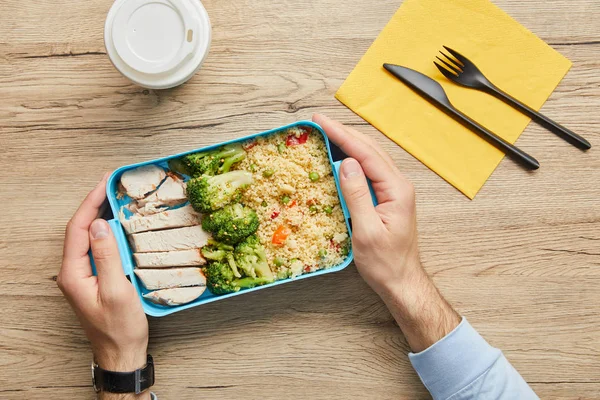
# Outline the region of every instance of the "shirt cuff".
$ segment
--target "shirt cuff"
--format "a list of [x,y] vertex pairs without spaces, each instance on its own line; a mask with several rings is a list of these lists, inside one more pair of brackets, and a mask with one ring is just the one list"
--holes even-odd
[[425,350],[417,354],[409,353],[410,361],[423,383],[435,399],[446,399],[472,382],[492,366],[501,355],[501,351],[489,345],[468,322],[464,317],[460,324],[451,332],[443,338]]

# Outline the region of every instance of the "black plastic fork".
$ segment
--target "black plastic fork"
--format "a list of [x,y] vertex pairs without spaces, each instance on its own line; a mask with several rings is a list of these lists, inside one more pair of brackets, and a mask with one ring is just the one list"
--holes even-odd
[[505,102],[534,120],[549,130],[561,137],[568,142],[582,150],[586,150],[591,148],[591,144],[584,138],[557,123],[519,101],[500,89],[488,80],[478,68],[467,58],[449,47],[443,46],[453,57],[451,57],[440,50],[440,52],[444,58],[436,57],[444,66],[435,61],[434,63],[443,75],[450,80],[460,85],[482,91],[492,95]]

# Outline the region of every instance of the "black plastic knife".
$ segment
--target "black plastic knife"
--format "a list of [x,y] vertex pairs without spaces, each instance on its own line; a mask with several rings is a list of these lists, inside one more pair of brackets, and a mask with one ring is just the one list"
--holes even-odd
[[540,164],[535,158],[503,139],[468,117],[453,106],[441,85],[433,79],[421,73],[411,69],[397,65],[387,63],[383,64],[384,68],[416,92],[450,116],[474,132],[517,162],[529,169],[534,170],[539,168]]

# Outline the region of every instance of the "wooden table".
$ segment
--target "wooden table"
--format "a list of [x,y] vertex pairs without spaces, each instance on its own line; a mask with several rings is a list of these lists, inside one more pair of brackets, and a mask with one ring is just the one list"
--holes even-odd
[[[333,94],[399,5],[399,0],[368,2],[357,0],[204,1],[213,23],[212,49],[204,67],[189,83],[168,91],[146,90],[128,83],[112,66],[103,47],[103,23],[111,1],[40,1],[2,0],[0,16],[0,169],[0,203],[3,207],[0,235],[0,399],[92,399],[89,366],[91,354],[82,330],[54,282],[61,260],[64,226],[88,190],[108,171],[125,164],[155,158],[283,125],[322,111],[376,138],[416,186],[423,263],[443,293],[493,345],[500,348],[542,398],[579,399],[600,398],[600,31],[600,1],[596,0],[494,0],[497,4],[572,61],[575,65],[542,110],[588,138],[597,147],[584,154],[536,125],[530,126],[518,143],[539,157],[544,166],[533,178],[510,161],[504,161],[472,202],[335,100]],[[150,349],[157,363],[156,392],[166,399],[420,399],[430,397],[409,365],[407,344],[388,312],[351,266],[342,272],[231,299],[150,322]]]

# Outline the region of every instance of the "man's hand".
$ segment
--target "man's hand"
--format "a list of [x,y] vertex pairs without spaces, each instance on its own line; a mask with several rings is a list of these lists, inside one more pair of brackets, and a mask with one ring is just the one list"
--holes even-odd
[[[95,360],[102,369],[113,371],[130,372],[143,367],[146,363],[148,339],[148,324],[140,302],[134,288],[124,275],[115,238],[107,222],[97,218],[99,209],[106,197],[105,190],[108,173],[96,187],[90,192],[67,225],[66,231],[62,266],[57,281],[59,287],[73,308],[91,344]],[[113,395],[105,393],[103,398],[150,398],[149,393],[144,393],[138,397],[131,395]],[[98,276],[93,275],[88,251],[92,249]]]
[[[312,119],[323,128],[330,139],[350,157],[343,161],[340,171],[340,182],[342,191],[352,218],[353,228],[352,242],[356,266],[362,277],[382,298],[401,328],[414,352],[422,351],[446,335],[460,323],[460,317],[438,292],[422,267],[420,262],[417,235],[415,197],[413,186],[398,170],[389,156],[371,139],[355,130],[317,114]],[[370,179],[378,202],[377,207],[373,206],[366,178]]]

